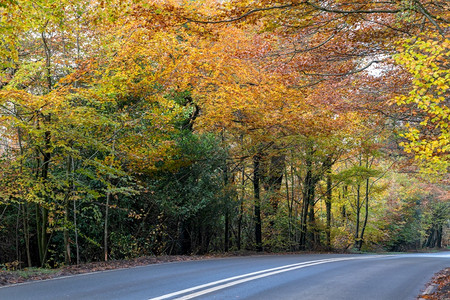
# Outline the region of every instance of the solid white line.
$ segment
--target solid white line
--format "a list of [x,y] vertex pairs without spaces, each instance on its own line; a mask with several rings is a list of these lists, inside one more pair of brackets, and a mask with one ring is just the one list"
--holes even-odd
[[185,297],[176,298],[176,300],[186,300],[190,299],[209,293],[226,288],[232,286],[240,284],[245,282],[254,280],[270,276],[277,274],[294,270],[303,268],[320,264],[329,263],[327,262],[315,262],[317,263],[313,263],[280,270],[251,277],[242,279],[240,280],[230,282],[226,284],[221,285],[194,293],[184,296]]
[[227,278],[205,284],[200,285],[175,292],[167,294],[157,297],[148,299],[151,300],[161,300],[166,299],[183,294],[204,288],[223,283],[230,282],[222,285],[221,285],[182,297],[176,299],[189,299],[205,294],[219,290],[227,287],[239,284],[245,282],[269,276],[289,271],[306,267],[325,263],[332,262],[356,259],[369,258],[374,256],[366,256],[362,257],[340,258],[327,259],[305,262],[294,264],[287,265],[275,268],[268,269]]

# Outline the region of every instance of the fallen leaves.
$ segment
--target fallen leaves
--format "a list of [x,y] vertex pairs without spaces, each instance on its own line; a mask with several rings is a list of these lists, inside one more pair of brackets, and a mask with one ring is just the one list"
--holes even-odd
[[418,300],[422,299],[443,300],[450,299],[450,268],[447,268],[437,273],[436,273],[431,282],[427,284],[427,286],[422,294],[418,296]]

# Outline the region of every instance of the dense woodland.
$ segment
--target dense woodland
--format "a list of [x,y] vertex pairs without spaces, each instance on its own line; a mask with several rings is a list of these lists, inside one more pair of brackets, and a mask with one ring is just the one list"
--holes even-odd
[[447,0],[330,1],[212,0],[1,0],[0,5],[0,265],[5,268],[35,266],[55,267],[91,261],[131,258],[144,255],[183,254],[236,251],[402,251],[449,246],[450,203],[449,198],[450,43],[449,38],[450,6]]

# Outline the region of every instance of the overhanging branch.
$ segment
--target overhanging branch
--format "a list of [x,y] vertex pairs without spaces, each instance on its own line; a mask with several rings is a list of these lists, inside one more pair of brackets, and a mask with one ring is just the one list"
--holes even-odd
[[189,21],[192,22],[206,24],[211,24],[228,23],[237,21],[245,18],[255,13],[272,10],[289,8],[292,7],[297,6],[297,4],[285,4],[287,5],[271,6],[272,7],[258,8],[252,9],[241,15],[237,17],[229,19],[224,20],[210,21],[196,20],[191,18],[185,17],[184,18]]
[[319,10],[332,13],[345,14],[359,14],[357,13],[366,14],[371,14],[388,13],[393,14],[398,13],[402,11],[401,9],[382,9],[366,10],[362,9],[350,10],[342,10],[329,8],[321,6],[311,1],[305,1],[304,3],[313,7],[318,10]]
[[317,73],[307,73],[303,71],[302,73],[305,75],[310,76],[315,76],[332,77],[336,77],[345,76],[353,74],[358,73],[367,69],[373,64],[376,63],[380,63],[380,61],[376,61],[377,60],[370,62],[370,63],[362,68],[351,71],[344,73],[334,73],[336,74],[330,73],[325,74]]

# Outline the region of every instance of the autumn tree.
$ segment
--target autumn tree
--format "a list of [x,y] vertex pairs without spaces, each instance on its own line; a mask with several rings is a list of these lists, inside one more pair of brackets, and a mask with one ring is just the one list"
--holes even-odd
[[450,79],[448,62],[450,42],[448,38],[443,37],[436,33],[422,33],[416,38],[406,40],[396,57],[396,61],[405,68],[412,78],[412,87],[407,95],[396,96],[397,105],[413,104],[419,111],[417,121],[406,123],[406,131],[403,135],[408,141],[402,144],[408,153],[414,153],[417,160],[421,161],[428,170],[434,170],[445,174],[449,167],[449,141],[448,118],[450,114],[448,90],[450,86]]
[[[423,197],[423,214],[414,215],[413,199],[394,196],[397,185],[384,182],[384,176],[393,176],[397,160],[405,172],[409,162],[400,152],[397,141],[420,160],[444,173],[448,166],[448,77],[448,4],[444,1],[353,1],[289,1],[145,1],[141,0],[75,1],[16,1],[1,4],[0,79],[0,229],[7,237],[1,261],[26,261],[28,265],[58,265],[90,260],[104,260],[165,253],[200,253],[233,249],[284,250],[345,248],[368,249],[377,243],[392,249],[417,237],[407,237],[414,226],[420,231],[422,246],[442,245],[445,204]],[[417,220],[411,228],[395,224],[403,218]],[[395,233],[406,235],[396,240]],[[394,107],[391,98],[401,105]],[[383,217],[386,211],[392,220]]]

